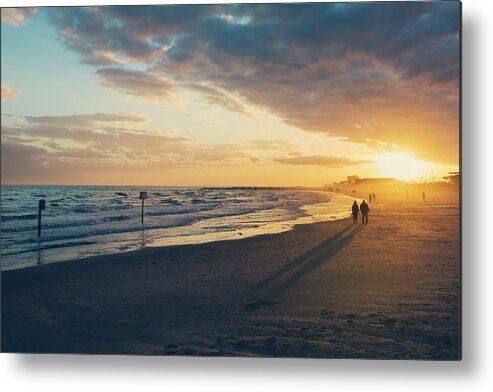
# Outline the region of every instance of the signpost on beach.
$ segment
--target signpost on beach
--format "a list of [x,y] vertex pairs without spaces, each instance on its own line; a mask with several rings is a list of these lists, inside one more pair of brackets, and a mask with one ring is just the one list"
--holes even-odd
[[45,210],[46,203],[45,199],[40,199],[38,205],[38,237],[41,237],[41,211],[44,210]]
[[141,191],[140,194],[139,198],[142,200],[142,204],[141,219],[141,220],[142,225],[144,221],[144,200],[148,198],[148,196],[147,192],[145,192]]

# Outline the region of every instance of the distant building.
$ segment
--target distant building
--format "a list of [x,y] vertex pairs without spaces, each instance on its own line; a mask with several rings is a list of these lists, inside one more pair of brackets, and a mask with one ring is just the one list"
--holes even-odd
[[352,184],[356,183],[359,178],[359,176],[355,175],[351,175],[353,176],[347,176],[347,182],[348,184]]
[[366,184],[390,184],[399,183],[399,181],[393,178],[357,178],[354,183],[359,185]]
[[460,180],[460,173],[458,172],[449,172],[449,175],[442,178],[447,181],[451,184],[455,185],[459,184]]

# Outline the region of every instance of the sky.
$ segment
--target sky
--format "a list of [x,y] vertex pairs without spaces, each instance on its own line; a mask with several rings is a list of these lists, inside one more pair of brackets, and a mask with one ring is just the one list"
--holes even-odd
[[460,3],[453,1],[440,2],[210,5],[94,7],[4,8],[1,15],[1,184],[55,184],[261,186],[321,186],[354,174],[364,177],[392,177],[408,181],[436,180],[459,167]]

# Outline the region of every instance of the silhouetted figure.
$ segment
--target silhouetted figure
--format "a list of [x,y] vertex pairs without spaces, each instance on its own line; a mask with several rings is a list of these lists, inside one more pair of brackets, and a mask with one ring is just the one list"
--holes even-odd
[[367,204],[364,199],[360,206],[360,210],[362,215],[362,224],[365,223],[365,219],[367,224],[368,222],[368,214],[370,209],[369,208],[368,204]]
[[426,192],[422,192],[422,199],[424,202],[426,198],[425,193]]
[[352,206],[352,212],[353,220],[353,224],[356,224],[357,222],[359,210],[359,207],[356,201],[355,200]]
[[375,193],[372,193],[372,197],[374,202],[376,201]]

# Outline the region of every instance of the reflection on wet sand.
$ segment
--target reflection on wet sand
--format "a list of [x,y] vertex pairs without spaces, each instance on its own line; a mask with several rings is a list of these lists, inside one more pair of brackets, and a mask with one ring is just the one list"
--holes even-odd
[[41,239],[38,239],[37,243],[36,258],[36,265],[38,266],[44,264],[44,261],[42,256]]

